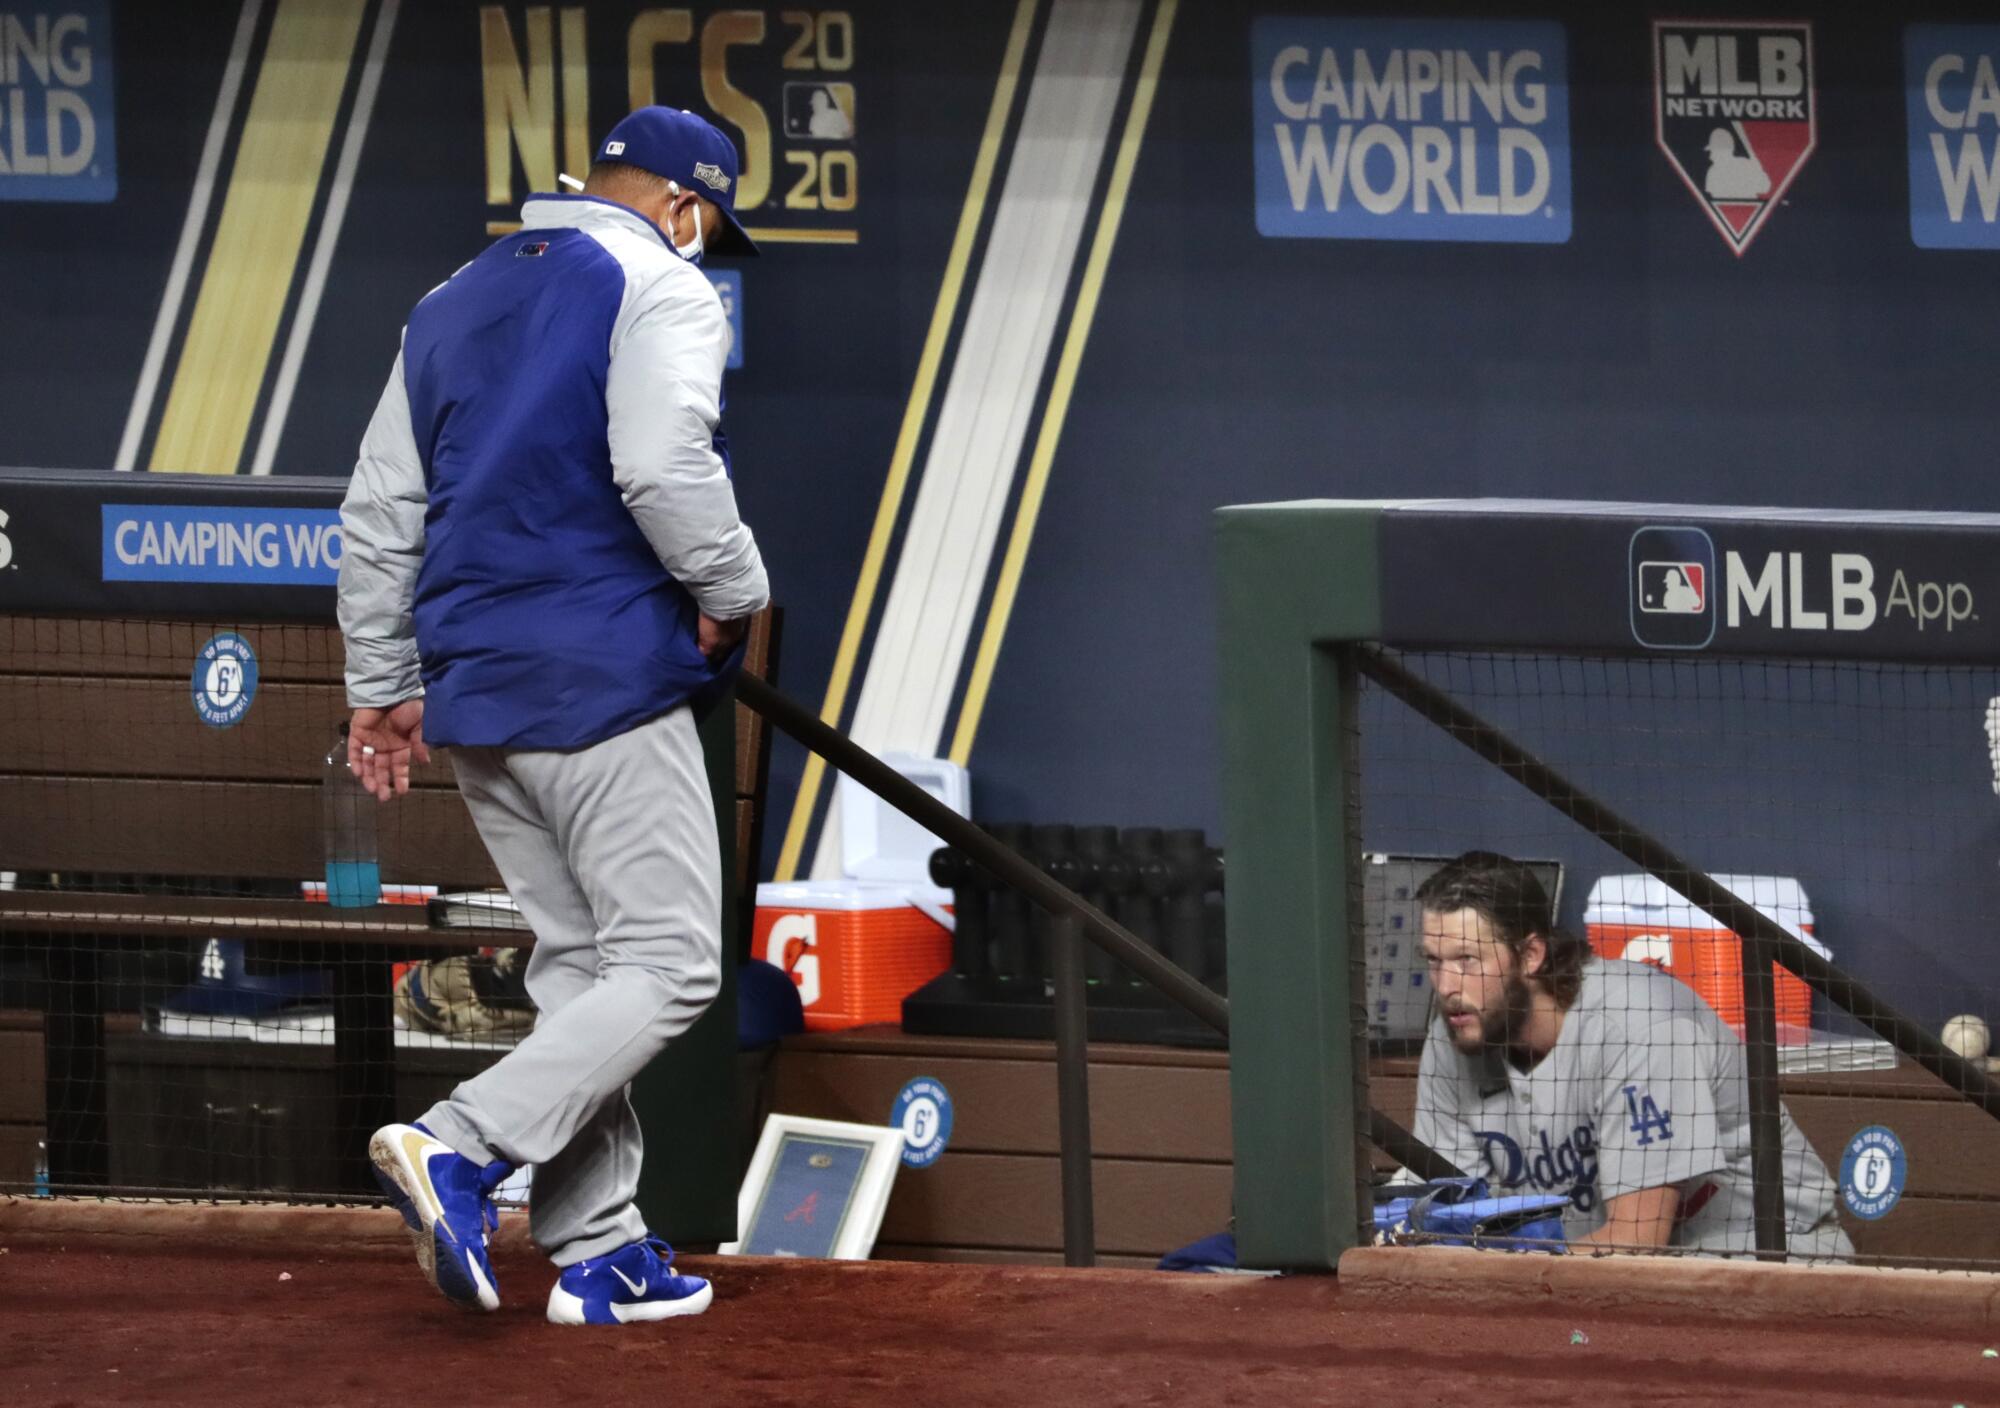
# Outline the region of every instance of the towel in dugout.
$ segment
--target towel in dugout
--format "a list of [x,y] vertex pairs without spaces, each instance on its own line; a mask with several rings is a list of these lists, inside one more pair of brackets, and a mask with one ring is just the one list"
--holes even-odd
[[1559,1250],[1565,1241],[1561,1216],[1569,1201],[1565,1194],[1491,1195],[1485,1180],[1467,1177],[1416,1184],[1388,1184],[1375,1189],[1374,1219],[1377,1244],[1390,1245],[1406,1242],[1517,1250]]

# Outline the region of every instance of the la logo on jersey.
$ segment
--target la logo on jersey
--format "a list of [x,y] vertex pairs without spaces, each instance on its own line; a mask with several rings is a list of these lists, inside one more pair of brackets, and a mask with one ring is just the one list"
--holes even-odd
[[1635,1147],[1645,1147],[1657,1142],[1666,1142],[1672,1140],[1671,1112],[1663,1112],[1649,1093],[1634,1084],[1622,1087],[1630,1121],[1629,1128],[1636,1137],[1634,1143]]
[[1657,142],[1731,249],[1740,257],[1768,221],[1816,142],[1811,25],[1804,22],[1658,21],[1653,26]]

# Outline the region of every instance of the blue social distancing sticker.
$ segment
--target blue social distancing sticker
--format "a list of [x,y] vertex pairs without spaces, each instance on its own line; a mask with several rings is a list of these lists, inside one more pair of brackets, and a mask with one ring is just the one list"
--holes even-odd
[[1888,1214],[1898,1202],[1907,1183],[1908,1169],[1905,1149],[1898,1137],[1885,1126],[1864,1127],[1846,1143],[1840,1169],[1839,1184],[1843,1202],[1853,1215],[1864,1220],[1876,1220]]
[[253,703],[258,681],[258,667],[255,654],[248,642],[235,633],[222,633],[211,638],[197,654],[191,682],[193,705],[202,722],[214,728],[229,728],[240,722]]
[[899,1093],[892,1107],[889,1123],[902,1129],[904,1135],[903,1164],[912,1167],[927,1167],[939,1158],[947,1146],[953,1125],[953,1104],[942,1082],[928,1076],[910,1080]]

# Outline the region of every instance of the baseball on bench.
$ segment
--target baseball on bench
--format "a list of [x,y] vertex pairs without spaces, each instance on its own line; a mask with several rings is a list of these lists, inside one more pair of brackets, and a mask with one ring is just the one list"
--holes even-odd
[[1941,1030],[1940,1039],[1945,1047],[1965,1059],[1977,1061],[1986,1057],[1990,1048],[1991,1040],[1987,1023],[1976,1015],[1964,1014],[1950,1018]]

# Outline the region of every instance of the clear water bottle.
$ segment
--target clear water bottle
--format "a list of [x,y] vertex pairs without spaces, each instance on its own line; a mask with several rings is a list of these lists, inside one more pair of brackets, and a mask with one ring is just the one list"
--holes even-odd
[[349,726],[343,723],[333,749],[326,755],[322,793],[322,819],[328,903],[344,908],[378,904],[381,894],[376,829],[376,800],[348,768],[347,745]]
[[37,1141],[33,1180],[32,1197],[45,1198],[52,1196],[47,1148],[46,1141]]

